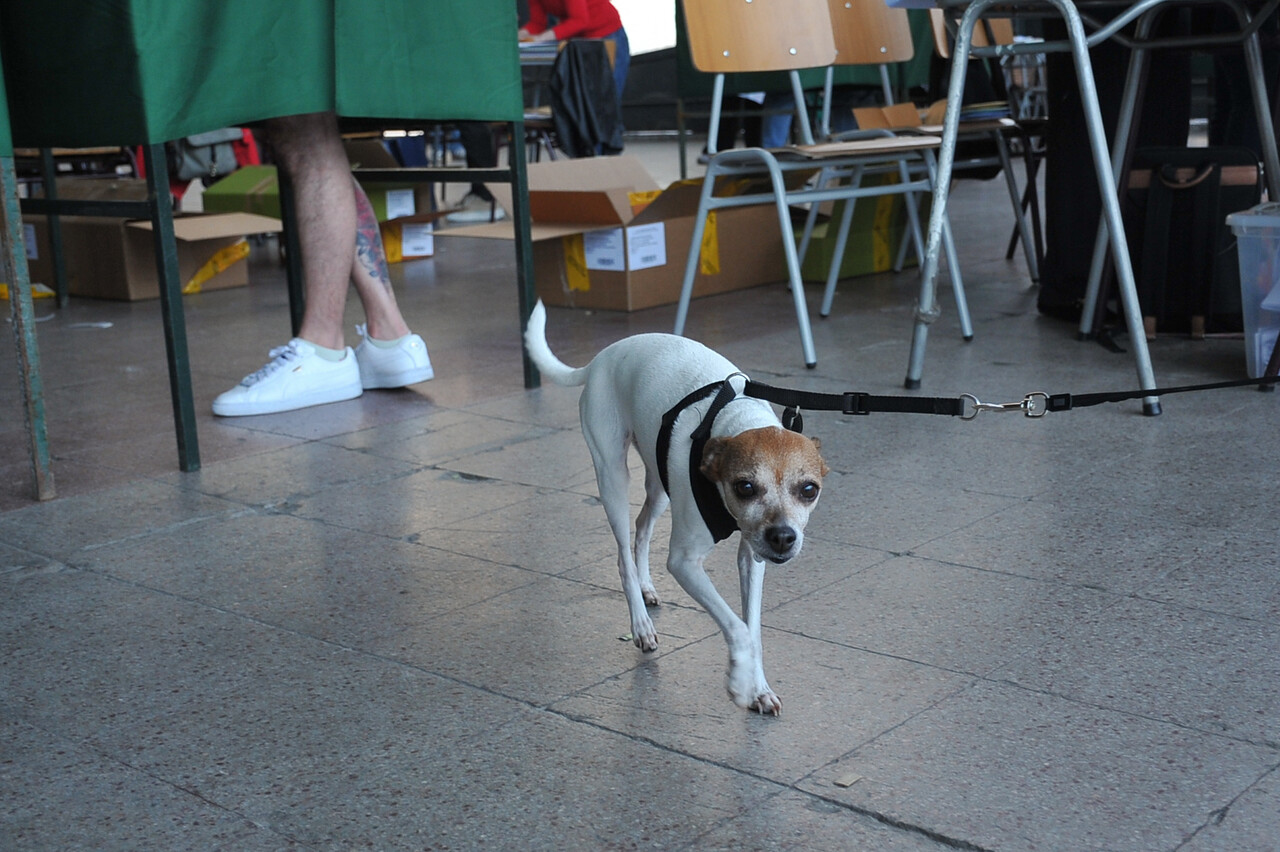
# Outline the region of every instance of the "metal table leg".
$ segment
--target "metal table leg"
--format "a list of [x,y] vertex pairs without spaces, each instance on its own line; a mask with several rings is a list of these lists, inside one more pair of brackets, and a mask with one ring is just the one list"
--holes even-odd
[[143,147],[157,267],[160,274],[160,296],[178,449],[180,471],[189,472],[200,470],[200,464],[187,341],[178,266],[168,174],[163,142]]
[[13,157],[0,157],[0,190],[3,194],[3,228],[0,235],[2,241],[4,275],[10,290],[10,310],[17,349],[17,356],[32,463],[35,497],[39,500],[49,500],[56,496],[46,430],[46,422],[29,275],[24,245]]
[[[1131,338],[1140,387],[1148,391],[1156,386],[1142,323],[1132,266],[1125,239],[1118,198],[1089,56],[1087,40],[1078,11],[1070,0],[1046,0],[1065,20],[1081,93],[1086,123],[1103,205],[1103,217],[1111,237],[1112,250],[1127,327]],[[926,254],[921,271],[921,289],[905,386],[912,389],[920,386],[929,325],[937,318],[936,281],[942,226],[954,161],[954,151],[958,130],[959,110],[948,110],[945,118],[934,205],[931,213]],[[997,0],[978,0],[967,7],[961,20],[954,50],[948,102],[960,104],[974,27],[981,14]],[[1143,398],[1144,414],[1160,414],[1160,402],[1155,396]]]

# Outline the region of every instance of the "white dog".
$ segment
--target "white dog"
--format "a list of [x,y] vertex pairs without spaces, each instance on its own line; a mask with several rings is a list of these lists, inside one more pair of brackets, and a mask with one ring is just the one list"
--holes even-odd
[[[539,301],[530,318],[524,342],[533,362],[550,382],[565,386],[585,386],[580,399],[581,426],[595,466],[600,498],[619,548],[618,562],[635,644],[643,651],[655,650],[659,639],[645,607],[658,605],[647,562],[655,522],[670,503],[673,521],[667,566],[683,588],[712,616],[724,634],[729,648],[728,691],[737,705],[779,715],[782,705],[764,677],[761,643],[761,604],[765,562],[786,563],[800,552],[806,522],[819,497],[822,479],[828,470],[819,453],[819,442],[783,429],[769,402],[743,396],[732,381],[745,378],[729,361],[701,344],[670,334],[643,334],[626,338],[603,349],[585,368],[570,368],[552,354],[545,337],[546,311]],[[740,619],[706,575],[702,562],[714,544],[736,530],[741,531],[738,560],[743,611]],[[637,519],[634,550],[630,541],[627,453],[634,443],[645,465],[645,501]]]

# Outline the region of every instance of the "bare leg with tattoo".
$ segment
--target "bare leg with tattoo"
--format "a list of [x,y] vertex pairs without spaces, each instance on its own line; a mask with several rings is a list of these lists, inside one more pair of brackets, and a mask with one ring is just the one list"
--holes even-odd
[[[272,413],[354,398],[365,389],[399,387],[430,379],[433,375],[425,344],[419,336],[411,333],[396,303],[374,213],[364,192],[352,177],[333,113],[318,113],[269,120],[266,125],[278,163],[293,176],[304,281],[305,309],[298,336],[270,353],[271,362],[214,400],[214,413],[225,416]],[[346,346],[343,324],[348,288],[353,283],[366,315],[366,323],[356,327],[362,339],[355,351]]]

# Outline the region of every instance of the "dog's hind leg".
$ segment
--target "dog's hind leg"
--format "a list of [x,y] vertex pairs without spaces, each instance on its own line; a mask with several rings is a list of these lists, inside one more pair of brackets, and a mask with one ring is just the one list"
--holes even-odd
[[647,612],[644,592],[632,549],[630,537],[630,507],[628,494],[630,477],[627,461],[629,439],[621,435],[609,435],[606,440],[584,428],[584,433],[596,470],[599,495],[618,547],[618,563],[621,582],[629,611],[634,644],[644,652],[656,650],[658,642],[655,628]]
[[636,532],[633,553],[639,581],[645,603],[648,607],[655,607],[660,603],[651,579],[650,568],[650,547],[656,522],[666,509],[669,503],[669,499],[659,477],[646,468],[645,484],[646,500],[636,521]]

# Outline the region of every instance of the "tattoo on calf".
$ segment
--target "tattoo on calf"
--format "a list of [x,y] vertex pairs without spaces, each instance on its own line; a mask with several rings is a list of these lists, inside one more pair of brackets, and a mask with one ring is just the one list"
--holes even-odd
[[390,287],[389,270],[381,243],[378,223],[371,205],[362,189],[357,186],[356,191],[357,224],[356,235],[356,252],[357,262],[361,264],[371,276],[383,283],[385,287]]

